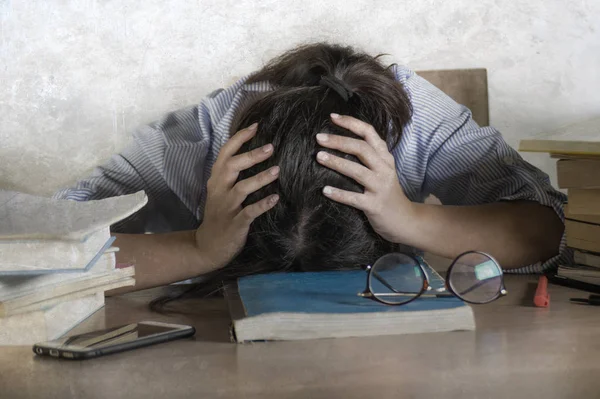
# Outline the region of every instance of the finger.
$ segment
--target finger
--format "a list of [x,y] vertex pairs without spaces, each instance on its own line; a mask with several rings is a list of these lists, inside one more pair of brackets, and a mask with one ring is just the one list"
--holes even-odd
[[218,157],[215,163],[216,165],[220,165],[221,163],[225,162],[239,151],[243,144],[252,138],[256,134],[257,128],[257,123],[255,123],[250,126],[246,128],[239,131],[226,142],[221,149]]
[[227,167],[229,172],[237,174],[239,171],[247,169],[259,163],[264,161],[273,155],[273,144],[267,144],[267,145],[260,147],[248,152],[242,154],[236,155],[230,159],[227,163]]
[[361,139],[356,139],[344,136],[319,133],[316,137],[319,144],[326,148],[335,149],[345,153],[357,156],[369,169],[374,170],[382,168],[384,161],[370,145]]
[[247,179],[240,181],[234,185],[232,190],[234,194],[233,207],[236,208],[241,205],[248,195],[273,182],[278,178],[279,171],[279,167],[276,166],[269,169]]
[[249,226],[257,217],[263,214],[271,209],[276,205],[279,200],[279,196],[275,194],[265,198],[253,204],[247,206],[233,219],[237,222],[245,227]]
[[376,132],[372,125],[353,117],[349,116],[335,114],[331,114],[332,120],[335,124],[348,130],[349,130],[365,140],[370,145],[381,155],[389,153],[388,147],[386,143]]
[[320,151],[317,155],[317,161],[321,164],[342,174],[353,179],[366,188],[372,189],[372,186],[375,181],[375,177],[372,171],[360,164],[356,162],[344,159],[334,155],[326,153],[325,151]]
[[366,212],[368,203],[364,194],[342,190],[333,187],[327,186],[323,190],[323,194],[327,197],[335,201],[343,204],[348,205]]

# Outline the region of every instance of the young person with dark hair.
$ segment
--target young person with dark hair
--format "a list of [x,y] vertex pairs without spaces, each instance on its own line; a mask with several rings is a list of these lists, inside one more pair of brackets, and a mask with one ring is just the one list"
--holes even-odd
[[[202,276],[214,283],[253,273],[288,270],[296,271],[352,268],[367,264],[403,245],[451,258],[468,250],[482,250],[496,257],[503,267],[518,272],[534,272],[556,266],[564,254],[563,195],[551,186],[547,175],[523,160],[492,127],[480,127],[472,120],[470,112],[410,70],[396,65],[384,67],[377,58],[339,45],[315,44],[291,50],[231,87],[214,92],[196,106],[170,113],[162,120],[136,131],[133,144],[73,187],[59,191],[54,197],[78,200],[90,200],[146,190],[150,203],[133,217],[112,227],[117,237],[118,261],[136,263],[137,290]],[[422,203],[430,193],[440,199],[443,206]]]

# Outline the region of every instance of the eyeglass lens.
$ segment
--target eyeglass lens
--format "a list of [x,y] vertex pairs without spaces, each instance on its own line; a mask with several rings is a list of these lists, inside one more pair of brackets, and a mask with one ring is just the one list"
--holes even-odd
[[376,261],[371,270],[370,287],[371,291],[375,297],[383,302],[396,305],[408,302],[420,294],[423,289],[425,278],[424,274],[422,270],[412,257],[397,253],[394,253],[385,255]]
[[466,301],[474,303],[485,303],[493,300],[497,298],[502,288],[502,271],[498,264],[491,258],[483,254],[472,252],[463,255],[457,258],[447,278],[450,286],[457,296]]

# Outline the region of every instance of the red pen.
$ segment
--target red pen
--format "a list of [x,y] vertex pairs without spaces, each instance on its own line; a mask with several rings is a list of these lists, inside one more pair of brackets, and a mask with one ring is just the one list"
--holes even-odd
[[540,307],[549,307],[550,297],[547,291],[548,281],[546,276],[541,276],[539,279],[533,302],[534,302],[535,306]]

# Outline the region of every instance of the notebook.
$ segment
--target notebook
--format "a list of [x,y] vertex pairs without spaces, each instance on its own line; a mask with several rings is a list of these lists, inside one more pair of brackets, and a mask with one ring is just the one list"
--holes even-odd
[[[472,308],[456,297],[423,297],[404,305],[398,306],[385,305],[356,295],[365,289],[367,273],[360,270],[348,271],[336,271],[293,273],[278,273],[250,276],[238,279],[237,284],[226,286],[225,293],[232,319],[231,334],[232,341],[240,343],[253,341],[294,340],[404,334],[476,329]],[[438,287],[445,282],[430,266],[424,263],[433,287]]]

